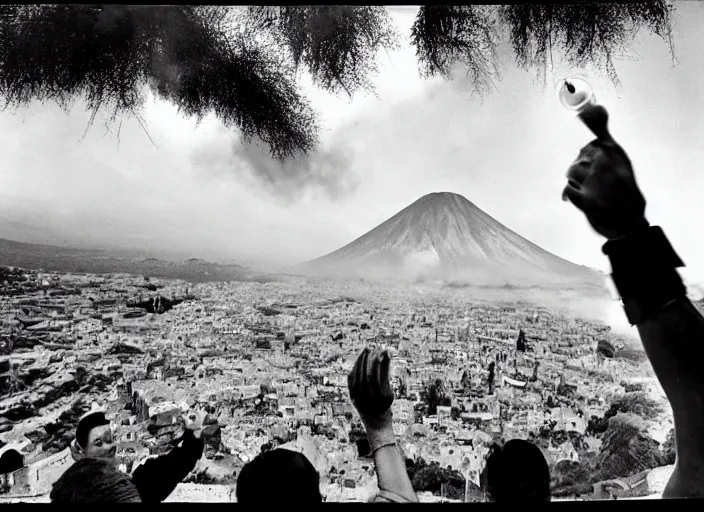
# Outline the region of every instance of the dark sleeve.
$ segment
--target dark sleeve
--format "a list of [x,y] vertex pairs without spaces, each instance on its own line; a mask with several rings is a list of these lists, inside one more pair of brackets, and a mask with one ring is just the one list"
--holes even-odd
[[165,500],[193,469],[203,453],[203,443],[201,439],[196,438],[191,430],[185,430],[182,445],[174,448],[169,453],[153,459],[149,459],[135,470],[132,476],[132,481],[137,488],[144,503],[159,503]]

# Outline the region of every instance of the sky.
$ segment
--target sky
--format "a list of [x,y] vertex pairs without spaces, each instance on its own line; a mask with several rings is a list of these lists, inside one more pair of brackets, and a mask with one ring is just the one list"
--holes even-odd
[[135,120],[124,119],[119,133],[107,131],[99,118],[84,136],[90,114],[77,105],[68,115],[56,106],[35,104],[18,110],[0,112],[0,129],[6,146],[0,157],[0,237],[37,243],[133,249],[165,257],[287,265],[319,257],[354,240],[427,193],[445,191],[461,194],[507,227],[554,254],[580,264],[608,271],[608,261],[601,252],[602,239],[593,232],[582,214],[560,198],[567,169],[581,147],[593,139],[587,129],[559,105],[554,86],[562,77],[578,74],[586,76],[600,101],[610,111],[611,132],[629,154],[648,204],[647,214],[652,224],[661,225],[688,267],[684,275],[704,284],[704,237],[699,236],[704,205],[698,198],[703,188],[704,120],[704,3],[676,2],[674,31],[677,65],[673,64],[668,45],[652,34],[639,33],[628,59],[616,61],[621,89],[590,70],[569,69],[558,62],[545,87],[537,81],[535,72],[518,70],[508,52],[501,52],[502,77],[492,94],[479,99],[464,80],[422,79],[408,38],[416,8],[394,8],[391,15],[403,38],[399,51],[380,54],[380,70],[374,81],[377,95],[335,96],[314,88],[305,75],[300,80],[322,122],[321,145],[310,159],[281,165],[272,161],[261,148],[243,146],[236,131],[227,130],[214,116],[197,123],[179,114],[174,106],[150,97],[143,113],[150,139]]

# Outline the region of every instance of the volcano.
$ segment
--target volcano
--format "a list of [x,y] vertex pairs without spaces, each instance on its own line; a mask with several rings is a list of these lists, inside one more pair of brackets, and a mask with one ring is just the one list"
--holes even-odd
[[299,268],[304,274],[335,278],[355,278],[410,281],[440,281],[482,286],[575,286],[585,285],[604,288],[605,276],[597,271],[570,262],[548,252],[514,232],[484,212],[464,197],[455,193],[443,192],[425,195],[386,221],[347,245],[327,255],[303,264]]

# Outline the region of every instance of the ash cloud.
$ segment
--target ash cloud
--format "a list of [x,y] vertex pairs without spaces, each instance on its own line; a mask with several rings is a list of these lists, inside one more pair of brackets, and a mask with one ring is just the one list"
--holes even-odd
[[300,154],[283,160],[279,160],[271,156],[268,146],[260,141],[244,142],[238,139],[228,144],[214,143],[202,147],[192,153],[192,163],[206,175],[218,179],[229,176],[249,187],[259,188],[283,204],[295,204],[303,196],[322,196],[329,201],[338,201],[351,195],[359,188],[361,181],[360,176],[353,170],[354,155],[352,149],[342,144],[333,143],[327,147],[322,146],[308,154]]
[[307,155],[299,155],[282,161],[272,158],[267,147],[261,143],[246,143],[238,142],[233,145],[233,155],[238,161],[240,169],[246,171],[246,175],[255,180],[271,193],[284,199],[291,201],[308,189],[320,190],[331,200],[338,200],[354,192],[360,184],[359,177],[352,171],[352,152],[343,148],[336,148],[331,150],[321,149]]

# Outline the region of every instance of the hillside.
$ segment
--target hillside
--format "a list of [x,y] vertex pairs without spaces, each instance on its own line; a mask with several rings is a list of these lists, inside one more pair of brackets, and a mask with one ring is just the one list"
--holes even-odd
[[221,265],[194,258],[183,262],[173,262],[153,258],[145,259],[134,259],[117,257],[105,251],[76,249],[18,242],[0,238],[0,265],[60,272],[89,273],[121,273],[168,279],[179,279],[192,282],[233,281],[270,281],[276,277],[259,273],[238,265]]

